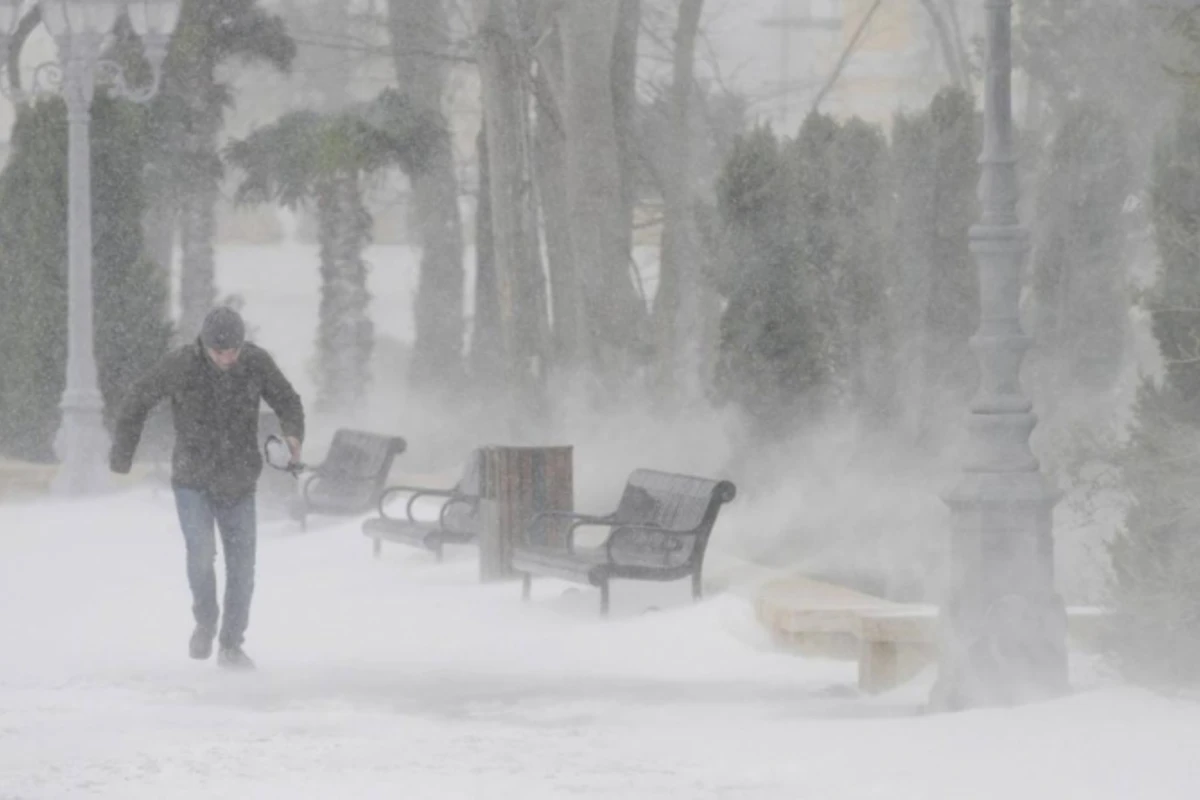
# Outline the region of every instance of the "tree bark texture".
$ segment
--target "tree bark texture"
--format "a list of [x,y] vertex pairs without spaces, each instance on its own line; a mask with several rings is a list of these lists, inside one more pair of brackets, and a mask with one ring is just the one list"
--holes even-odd
[[484,100],[499,311],[508,385],[516,392],[514,408],[528,409],[539,405],[544,376],[547,325],[544,281],[540,268],[540,250],[533,194],[527,81],[529,64],[519,44],[516,0],[475,0],[479,33],[479,63]]
[[949,20],[958,61],[964,83],[964,88],[972,89],[970,59],[967,52],[958,7],[959,0],[943,0]]
[[637,198],[638,147],[637,136],[637,123],[638,103],[636,87],[638,52],[642,0],[621,0],[614,42],[612,62],[612,90],[615,128],[620,167],[624,250],[632,255],[634,214]]
[[956,46],[955,37],[943,11],[935,5],[934,0],[919,0],[929,16],[943,56],[944,65],[953,85],[960,88],[969,88],[969,79],[965,71],[965,66],[960,57],[960,49]]
[[492,215],[490,168],[488,156],[486,125],[477,134],[478,189],[475,222],[476,273],[474,307],[474,318],[470,356],[471,369],[476,381],[485,388],[493,388],[502,384],[504,372],[503,332],[501,328],[495,257],[495,248]]
[[415,339],[410,374],[415,385],[428,385],[449,380],[452,385],[461,371],[464,333],[464,247],[451,133],[443,105],[448,62],[435,55],[449,47],[448,19],[442,0],[388,0],[389,24],[393,59],[400,89],[407,94],[419,111],[437,114],[445,126],[425,172],[412,179],[413,207],[423,249],[415,308]]
[[584,296],[587,329],[593,348],[590,361],[600,374],[618,374],[626,368],[633,353],[643,341],[646,310],[630,276],[629,236],[622,182],[621,158],[612,85],[614,49],[621,5],[583,0],[566,0],[559,15],[564,53],[564,117],[566,134],[568,207],[571,221],[572,246]]
[[572,252],[566,176],[566,138],[561,108],[562,76],[561,39],[555,30],[547,37],[538,53],[538,67],[534,84],[537,112],[535,137],[537,185],[541,208],[549,275],[555,357],[559,365],[574,365],[586,350],[587,332],[584,326],[583,298]]
[[317,408],[323,411],[348,411],[358,407],[366,393],[374,330],[368,314],[370,298],[366,283],[367,267],[362,254],[370,240],[371,220],[364,204],[357,176],[349,171],[337,175],[317,190],[317,206],[322,280],[317,348],[318,358],[318,387]]
[[664,222],[659,285],[654,307],[662,394],[667,401],[699,397],[702,356],[699,349],[702,337],[702,258],[692,205],[691,126],[691,100],[694,84],[694,52],[704,0],[682,0],[676,29],[669,111],[672,146],[664,178]]

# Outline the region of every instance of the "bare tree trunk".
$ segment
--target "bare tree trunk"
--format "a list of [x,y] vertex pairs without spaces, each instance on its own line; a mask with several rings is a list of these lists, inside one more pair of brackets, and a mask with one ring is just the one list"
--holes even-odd
[[1043,116],[1043,102],[1044,94],[1041,82],[1029,75],[1026,93],[1026,101],[1022,124],[1025,130],[1036,139],[1042,134]]
[[875,15],[881,7],[883,0],[874,0],[860,21],[851,38],[844,48],[829,76],[818,92],[811,108],[813,113],[819,111],[820,106],[828,94],[833,90],[858,47],[862,38]]
[[368,314],[370,297],[366,282],[367,267],[362,254],[370,239],[371,219],[365,208],[356,175],[340,174],[317,194],[322,280],[317,349],[318,355],[318,387],[317,408],[323,411],[351,411],[360,407],[369,383],[369,364],[373,342],[373,327]]
[[704,0],[682,0],[674,39],[673,74],[669,108],[672,146],[664,177],[664,226],[659,288],[655,304],[655,314],[662,396],[669,404],[698,397],[700,393],[702,322],[702,276],[699,267],[702,257],[692,204],[691,181],[691,99],[694,89],[694,54]]
[[[427,171],[413,180],[413,203],[423,248],[419,282],[414,311],[416,335],[410,372],[414,384],[448,383],[453,386],[462,372],[464,285],[463,236],[449,122],[439,139]],[[392,52],[399,85],[420,110],[435,113],[446,122],[443,106],[448,62],[436,55],[449,47],[448,19],[442,0],[388,0]]]
[[972,89],[970,61],[966,48],[965,40],[958,8],[958,0],[944,0],[952,32],[954,46],[956,51],[965,88]]
[[947,21],[940,9],[934,4],[934,0],[919,0],[930,16],[943,56],[944,63],[953,85],[960,88],[969,88],[969,83],[962,63]]
[[492,214],[499,307],[507,380],[514,393],[512,411],[529,416],[536,416],[544,405],[544,388],[547,322],[532,183],[527,79],[529,66],[520,48],[516,33],[519,16],[515,0],[475,0],[479,33],[479,63],[483,94],[491,188]]
[[478,184],[475,225],[476,271],[472,343],[470,357],[472,372],[478,384],[485,389],[493,389],[502,386],[505,366],[497,281],[492,212],[490,170],[485,123],[477,134]]
[[538,57],[538,68],[534,85],[537,104],[537,119],[535,136],[537,181],[548,265],[556,363],[571,368],[577,365],[580,354],[586,351],[586,334],[579,277],[576,271],[571,243],[566,176],[566,139],[560,104],[562,81],[561,41],[556,31],[546,38]]
[[621,162],[612,89],[613,54],[621,4],[589,0],[566,0],[560,13],[564,58],[564,113],[567,149],[567,184],[572,246],[583,292],[592,364],[601,375],[616,376],[627,370],[631,356],[644,339],[645,308],[631,280],[628,229],[621,176]]
[[638,42],[641,24],[641,0],[620,0],[612,63],[612,90],[615,128],[620,167],[624,250],[632,255],[634,213],[637,197],[637,163],[638,151],[636,121],[638,103],[636,89]]

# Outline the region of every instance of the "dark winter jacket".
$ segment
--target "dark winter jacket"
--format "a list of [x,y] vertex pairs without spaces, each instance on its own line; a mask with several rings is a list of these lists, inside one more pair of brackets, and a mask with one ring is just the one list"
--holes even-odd
[[148,414],[162,399],[170,397],[175,431],[172,485],[207,491],[214,499],[235,502],[254,490],[263,465],[258,445],[258,421],[261,398],[278,414],[283,435],[304,440],[304,410],[299,396],[266,351],[250,343],[244,345],[237,364],[225,373],[215,366],[198,342],[173,351],[131,387],[118,412],[109,462],[113,472],[128,473]]

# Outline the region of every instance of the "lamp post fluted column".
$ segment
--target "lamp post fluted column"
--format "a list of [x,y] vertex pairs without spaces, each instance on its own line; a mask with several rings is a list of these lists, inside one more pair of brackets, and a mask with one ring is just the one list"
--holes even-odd
[[[0,70],[7,66],[9,46],[22,14],[37,13],[57,45],[58,60],[41,64],[33,70],[30,89],[24,90],[12,74],[7,84],[0,82],[0,90],[19,104],[39,95],[61,93],[67,108],[68,132],[68,327],[65,389],[61,401],[62,420],[54,443],[60,464],[51,488],[57,494],[78,495],[97,491],[108,485],[107,453],[110,441],[103,421],[104,402],[100,391],[95,339],[90,122],[92,101],[98,80],[103,82],[112,95],[144,104],[157,94],[169,39],[178,19],[181,0],[36,0],[0,0]],[[131,87],[120,64],[102,57],[115,25],[123,14],[141,40],[154,77],[146,87]]]
[[959,482],[944,498],[952,512],[948,594],[942,606],[939,676],[930,702],[935,709],[950,710],[982,705],[1008,705],[1054,696],[1067,690],[1066,615],[1054,585],[1052,512],[1059,495],[1044,478],[1028,443],[1037,420],[1020,384],[1020,365],[1033,340],[1022,331],[1019,316],[1022,268],[1028,249],[1028,235],[1016,215],[1019,192],[1011,97],[1011,0],[984,0],[987,17],[984,134],[980,188],[982,219],[971,231],[971,249],[979,269],[981,324],[971,343],[980,365],[981,383],[967,419],[966,451]]
[[62,419],[54,447],[61,463],[51,488],[58,494],[77,495],[103,488],[109,480],[106,464],[109,438],[103,422],[103,399],[100,393],[94,339],[94,297],[90,121],[94,86],[94,64],[97,60],[99,46],[95,36],[78,35],[59,39],[59,50],[63,71],[62,91],[67,109],[68,131],[68,355],[65,390],[61,401]]

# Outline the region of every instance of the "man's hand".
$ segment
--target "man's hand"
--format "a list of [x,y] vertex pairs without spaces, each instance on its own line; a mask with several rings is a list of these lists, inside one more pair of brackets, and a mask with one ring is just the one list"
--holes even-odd
[[302,445],[299,439],[295,437],[287,436],[285,440],[290,450],[291,464],[298,464],[302,462]]
[[110,450],[109,459],[109,464],[110,470],[114,473],[123,475],[131,473],[132,463],[132,457],[120,452],[114,445]]

